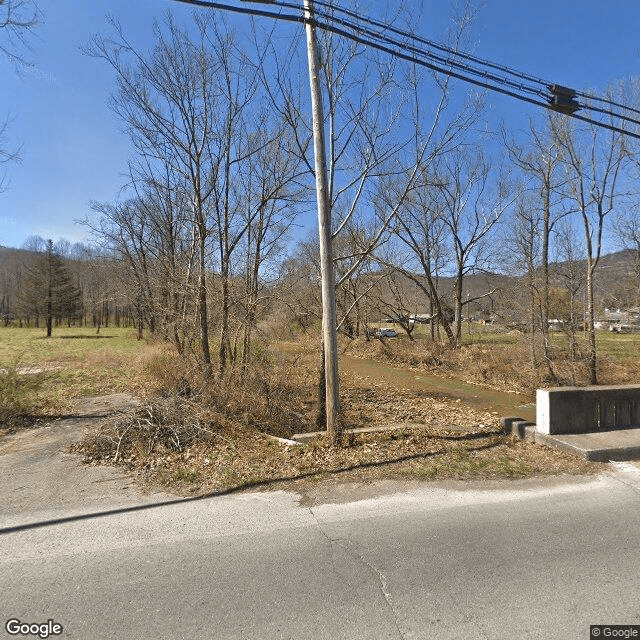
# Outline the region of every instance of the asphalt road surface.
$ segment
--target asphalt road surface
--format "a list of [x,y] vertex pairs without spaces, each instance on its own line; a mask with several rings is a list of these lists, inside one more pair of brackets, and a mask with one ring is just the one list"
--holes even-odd
[[117,505],[108,513],[84,509],[0,514],[0,612],[4,637],[39,637],[8,634],[6,620],[19,620],[11,629],[50,622],[42,637],[61,624],[63,633],[49,638],[80,639],[348,639],[589,639],[590,624],[640,624],[640,470],[631,467],[588,479],[503,484],[498,488],[448,488],[438,485],[392,485],[334,489],[319,498],[321,491],[304,496],[283,492],[255,493],[145,506]]

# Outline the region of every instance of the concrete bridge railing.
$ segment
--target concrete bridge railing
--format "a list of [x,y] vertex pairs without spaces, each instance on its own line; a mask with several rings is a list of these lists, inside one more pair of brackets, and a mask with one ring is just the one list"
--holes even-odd
[[536,390],[536,431],[545,434],[574,434],[640,427],[640,386],[636,385],[620,386],[562,387]]

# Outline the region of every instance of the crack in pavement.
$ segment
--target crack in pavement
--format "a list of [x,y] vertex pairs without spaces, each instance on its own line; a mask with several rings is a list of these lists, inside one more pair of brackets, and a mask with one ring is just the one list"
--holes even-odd
[[640,494],[640,487],[638,475],[635,473],[631,474],[625,469],[616,468],[618,469],[611,475],[613,479],[629,488],[635,493]]
[[407,640],[409,636],[401,629],[401,622],[396,607],[394,603],[392,594],[388,586],[388,581],[385,575],[373,564],[367,560],[356,544],[351,540],[347,538],[332,538],[324,529],[314,512],[312,507],[307,507],[308,510],[316,524],[318,530],[329,543],[332,549],[335,544],[339,546],[357,559],[376,579],[379,586],[379,590],[393,618],[394,625],[398,634],[399,640]]

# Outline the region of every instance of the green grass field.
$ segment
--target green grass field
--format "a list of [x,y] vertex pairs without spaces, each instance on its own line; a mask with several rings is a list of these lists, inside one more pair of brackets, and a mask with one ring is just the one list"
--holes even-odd
[[55,363],[82,362],[97,354],[132,354],[138,351],[144,346],[146,342],[137,340],[135,331],[131,328],[102,328],[97,335],[95,328],[63,327],[55,327],[51,338],[46,338],[46,329],[3,327],[0,331],[0,367],[6,367],[14,363],[18,357],[21,366],[31,366]]
[[[640,334],[619,334],[607,331],[596,331],[596,345],[598,356],[612,358],[620,362],[639,357],[640,355]],[[550,334],[552,344],[559,346],[566,347],[567,343],[567,336],[560,332],[553,332]],[[579,346],[583,351],[587,351],[587,335],[583,332],[576,332],[575,338]]]
[[62,409],[70,398],[127,390],[139,366],[139,356],[147,346],[147,342],[137,340],[136,333],[132,328],[102,328],[98,334],[94,328],[64,327],[54,327],[52,338],[47,338],[45,329],[6,327],[0,327],[0,366],[3,370],[12,369],[43,368],[41,375],[44,379],[39,392],[39,403],[44,409],[54,411]]
[[600,355],[612,357],[618,360],[624,360],[640,356],[640,334],[618,334],[606,331],[598,331],[596,335],[597,350]]

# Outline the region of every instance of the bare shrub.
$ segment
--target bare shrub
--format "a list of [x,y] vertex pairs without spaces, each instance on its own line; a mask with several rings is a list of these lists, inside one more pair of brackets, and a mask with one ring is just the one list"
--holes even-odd
[[621,360],[611,357],[603,357],[599,359],[598,377],[601,383],[608,385],[635,384],[637,380],[638,362],[636,358]]
[[115,462],[122,458],[145,458],[155,453],[182,452],[196,442],[207,442],[217,437],[216,425],[200,416],[197,405],[190,400],[174,397],[172,398],[157,398],[141,407],[114,415],[103,420],[97,432],[85,438],[79,448],[97,458],[110,458]]
[[296,432],[310,430],[311,418],[302,414],[314,384],[313,372],[308,363],[295,355],[276,354],[266,351],[245,366],[238,365],[223,376],[203,381],[200,370],[190,359],[177,357],[170,349],[158,347],[149,350],[141,364],[141,377],[146,383],[146,396],[179,397],[192,400],[192,410],[203,416],[213,412],[213,420],[219,415],[238,426],[255,428],[277,436],[287,437]]
[[187,358],[178,356],[174,349],[166,343],[158,343],[149,346],[141,356],[138,368],[140,372],[138,383],[143,383],[146,387],[144,395],[149,396],[153,395],[168,396],[177,391],[178,382],[183,379],[194,380],[198,377],[199,370],[195,362]]
[[290,437],[293,433],[310,430],[311,420],[300,412],[305,399],[309,397],[311,378],[308,371],[298,368],[298,361],[294,358],[278,358],[274,363],[252,363],[248,368],[231,370],[224,379],[211,382],[202,391],[202,397],[205,403],[239,424],[249,427],[254,427],[267,433],[281,437]]
[[454,376],[464,381],[502,390],[532,393],[537,388],[554,384],[587,384],[586,370],[580,363],[569,362],[560,348],[554,351],[554,365],[557,369],[558,382],[545,379],[546,369],[541,363],[534,369],[531,364],[525,337],[515,343],[481,342],[463,345],[459,348],[453,348],[444,342],[425,340],[410,342],[399,340],[376,340],[368,343],[355,341],[350,347],[350,352],[358,356],[417,368],[436,375]]
[[427,369],[436,369],[449,367],[455,359],[453,355],[454,350],[446,343],[426,341],[409,342],[404,340],[390,339],[357,340],[349,342],[343,350],[359,357],[407,365],[418,368]]
[[[502,390],[531,394],[538,388],[553,386],[583,386],[589,384],[588,353],[580,351],[581,343],[577,340],[572,354],[564,345],[556,344],[549,347],[548,352],[553,361],[555,378],[551,379],[543,361],[538,362],[535,369],[532,365],[528,342],[529,336],[522,335],[517,341],[503,342],[495,340],[465,344],[458,350],[438,341],[422,340],[411,342],[403,340],[393,340],[353,341],[348,348],[350,353],[357,356],[417,368],[438,375],[453,376],[464,381]],[[631,384],[635,379],[637,364],[635,359],[619,360],[604,356],[599,359],[598,368],[599,379],[605,384]]]
[[310,373],[303,367],[298,371],[298,360],[291,357],[280,357],[229,370],[224,377],[203,383],[201,374],[195,365],[186,358],[180,358],[166,349],[159,348],[147,353],[142,363],[144,378],[147,382],[147,397],[142,407],[104,419],[96,433],[87,437],[77,449],[95,459],[131,460],[172,453],[183,453],[196,444],[235,438],[239,431],[250,433],[258,431],[287,438],[297,431],[310,431],[312,424],[308,417],[300,412],[309,391]]

